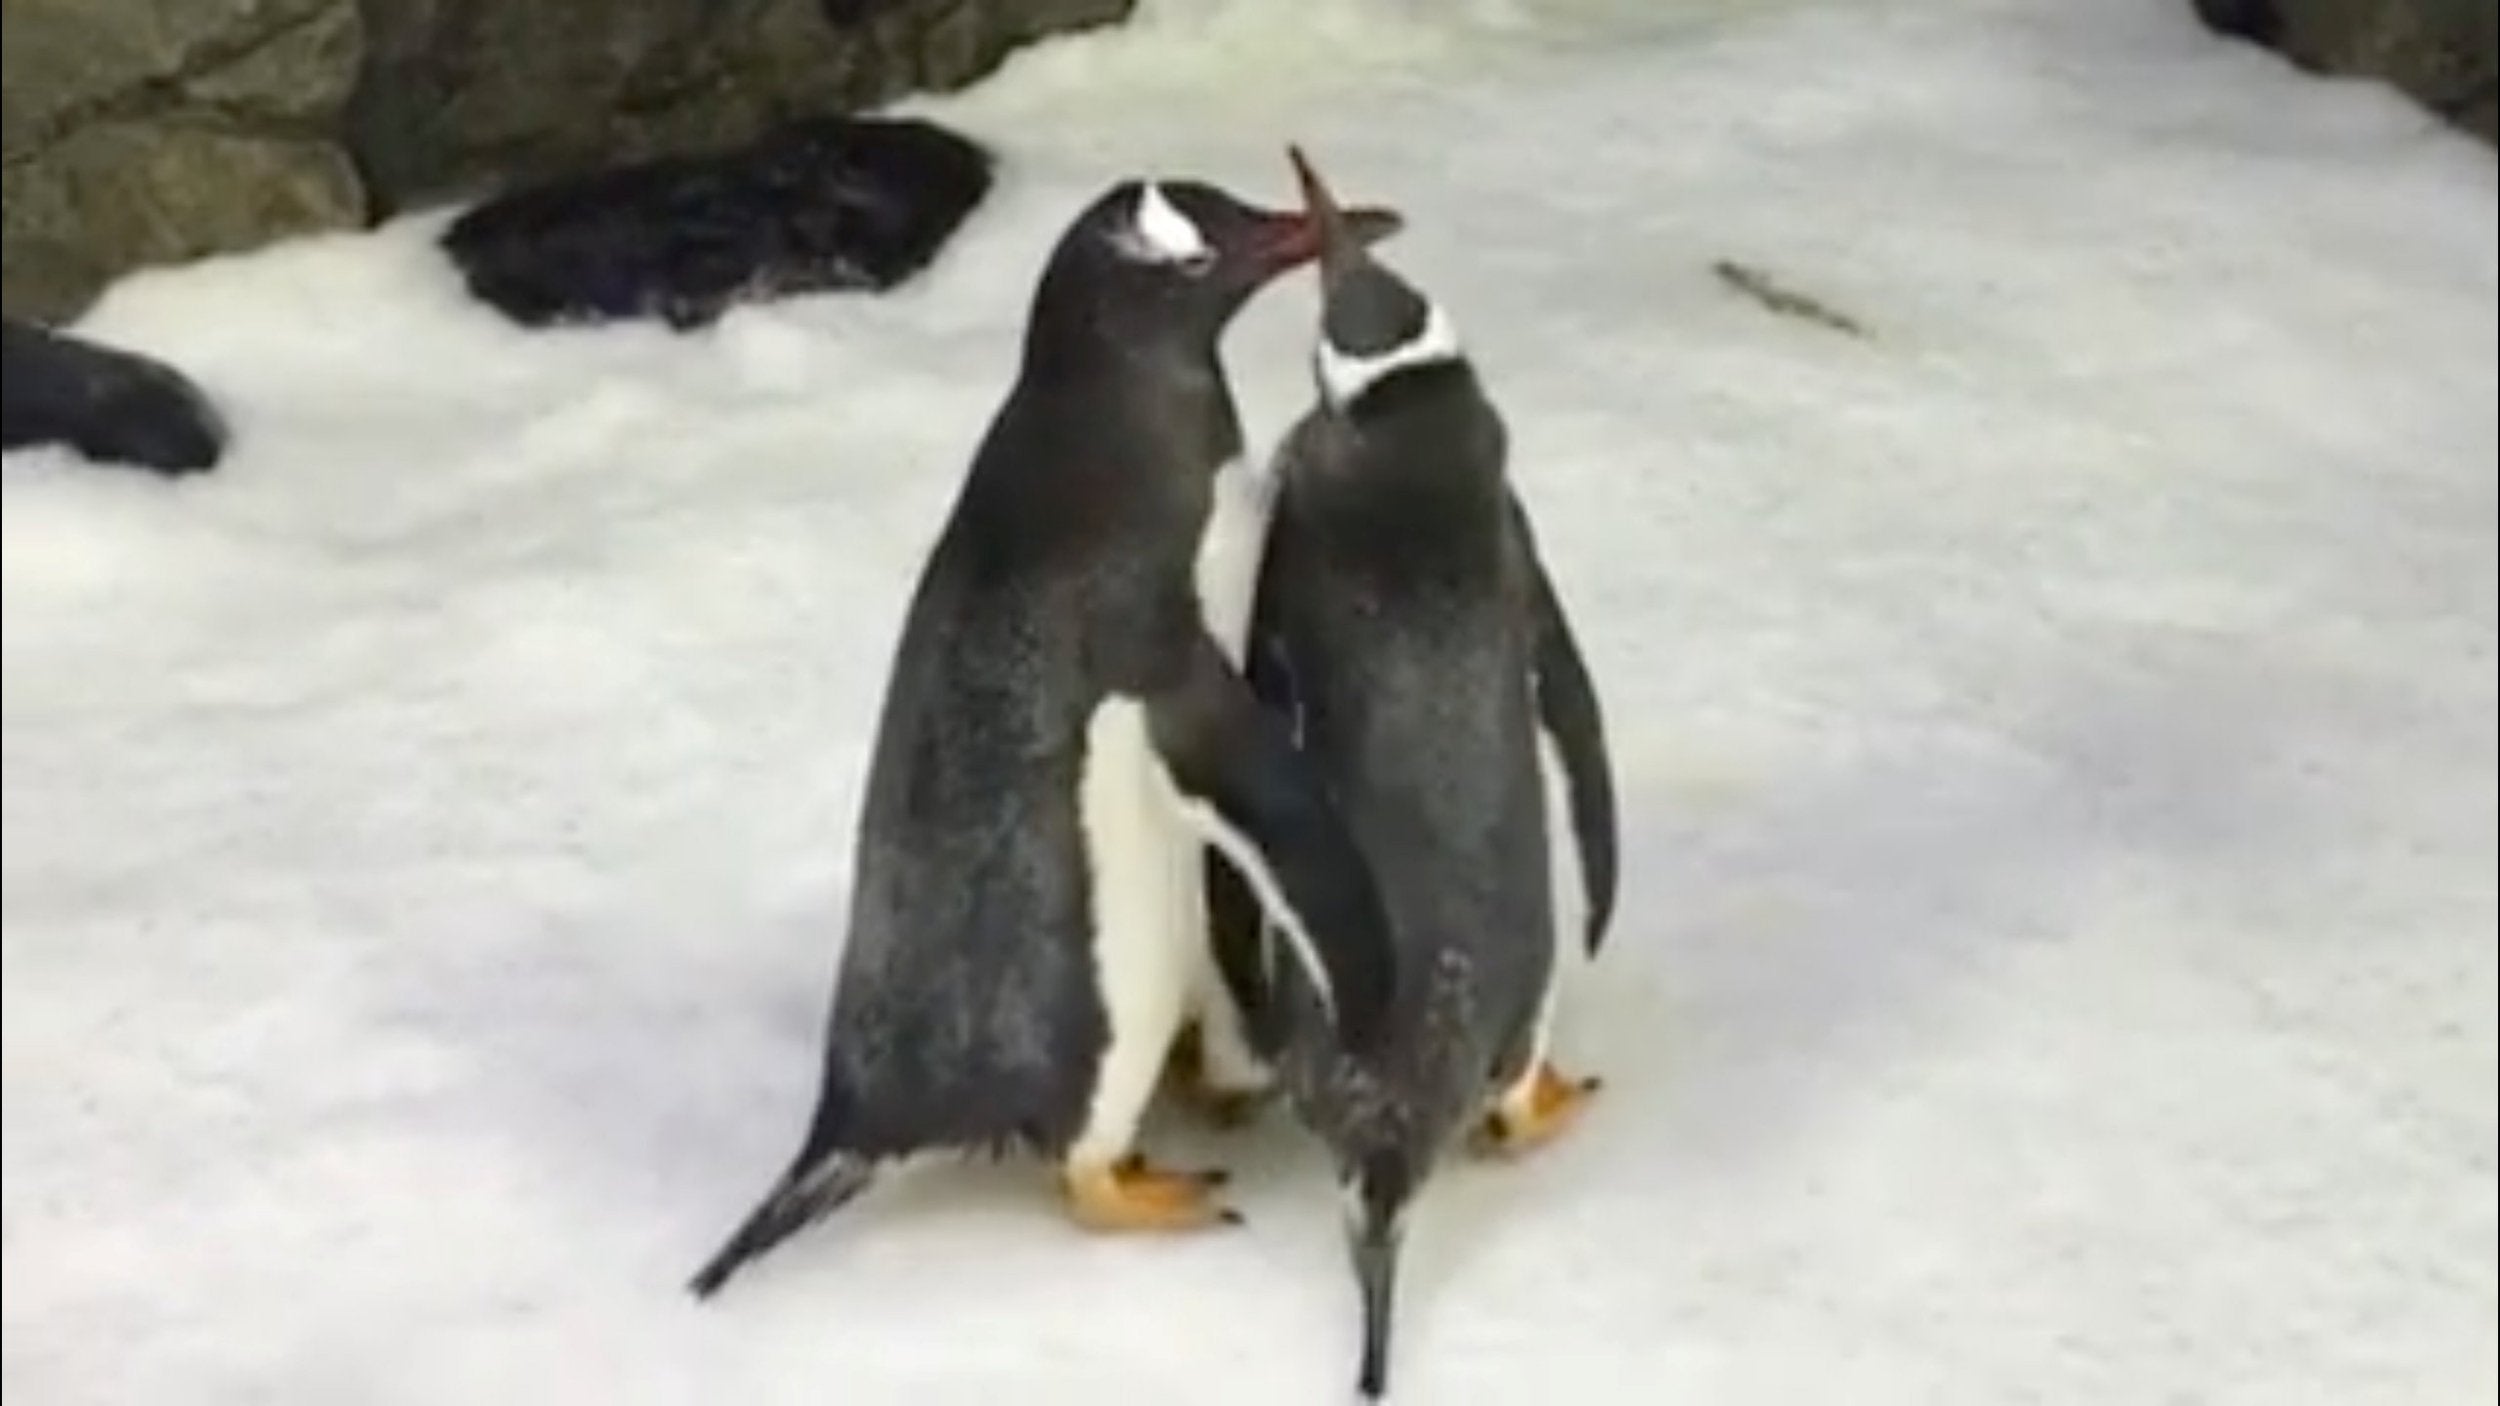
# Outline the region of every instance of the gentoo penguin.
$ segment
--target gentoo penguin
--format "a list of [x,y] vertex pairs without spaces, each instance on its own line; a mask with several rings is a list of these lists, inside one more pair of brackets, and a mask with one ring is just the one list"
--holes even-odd
[[1559,961],[1551,846],[1576,850],[1587,951],[1600,947],[1615,904],[1617,837],[1613,788],[1596,691],[1507,476],[1507,429],[1462,349],[1451,318],[1352,239],[1326,188],[1297,149],[1292,157],[1322,243],[1323,310],[1315,366],[1320,400],[1280,444],[1272,469],[1277,482],[1249,646],[1252,680],[1320,769],[1368,860],[1389,909],[1400,979],[1380,1045],[1368,1051],[1341,1049],[1306,978],[1268,958],[1267,938],[1218,879],[1216,935],[1259,1053],[1274,1059],[1288,1100],[1331,1149],[1347,1204],[1349,1241],[1364,1314],[1358,1388],[1372,1398],[1385,1392],[1396,1259],[1407,1209],[1441,1156],[1472,1133],[1483,1150],[1516,1154],[1543,1144],[1573,1122],[1597,1084],[1560,1075],[1548,1054]]
[[[1231,1219],[1211,1194],[1221,1175],[1151,1169],[1130,1147],[1206,958],[1185,920],[1200,898],[1200,846],[1212,843],[1251,884],[1351,1048],[1374,1036],[1390,995],[1392,954],[1378,890],[1314,774],[1208,632],[1194,572],[1210,525],[1215,473],[1243,448],[1218,344],[1231,318],[1260,287],[1317,256],[1317,230],[1303,213],[1265,211],[1198,181],[1126,180],[1099,196],[1057,240],[1032,299],[1017,378],[990,424],[910,603],[890,672],[857,835],[848,933],[827,1024],[817,1105],[796,1159],[689,1288],[707,1298],[740,1266],[865,1190],[879,1165],[928,1151],[1031,1151],[1056,1160],[1068,1205],[1079,1222],[1100,1229],[1184,1229]],[[1368,208],[1346,217],[1354,239],[1383,238],[1399,226],[1395,212]]]

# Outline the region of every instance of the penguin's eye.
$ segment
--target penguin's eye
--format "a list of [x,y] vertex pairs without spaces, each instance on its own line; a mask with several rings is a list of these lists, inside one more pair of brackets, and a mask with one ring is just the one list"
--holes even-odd
[[1213,269],[1218,261],[1213,251],[1200,251],[1177,260],[1176,265],[1184,274],[1193,279],[1203,277]]

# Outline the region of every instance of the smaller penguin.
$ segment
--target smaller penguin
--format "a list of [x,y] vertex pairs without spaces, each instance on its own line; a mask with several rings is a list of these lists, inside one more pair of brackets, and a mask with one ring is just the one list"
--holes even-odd
[[1249,643],[1249,672],[1264,701],[1283,714],[1343,810],[1388,905],[1401,980],[1376,1049],[1352,1052],[1328,1037],[1322,1005],[1261,932],[1254,903],[1232,875],[1211,875],[1210,908],[1219,964],[1258,1051],[1274,1061],[1289,1102],[1334,1154],[1363,1314],[1359,1390],[1375,1399],[1386,1392],[1397,1259],[1408,1209],[1440,1157],[1471,1134],[1478,1151],[1516,1155],[1550,1142],[1581,1114],[1598,1081],[1564,1077],[1548,1058],[1560,956],[1550,860],[1556,843],[1576,853],[1586,950],[1598,951],[1614,911],[1617,843],[1614,792],[1597,692],[1507,476],[1507,434],[1445,312],[1350,239],[1334,200],[1298,148],[1289,152],[1321,242],[1323,309],[1315,363],[1320,398],[1275,454],[1276,495]]

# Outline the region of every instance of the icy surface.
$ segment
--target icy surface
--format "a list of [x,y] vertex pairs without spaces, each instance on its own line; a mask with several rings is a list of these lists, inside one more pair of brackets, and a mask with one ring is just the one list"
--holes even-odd
[[[1419,1216],[1397,1363],[1403,1402],[2322,1404],[2491,1402],[2495,1391],[2495,163],[2382,89],[2316,81],[2203,34],[2174,0],[1855,4],[1166,0],[1130,30],[1048,45],[936,112],[1001,145],[1002,188],[926,280],[890,298],[825,297],[736,313],[712,333],[516,331],[467,301],[428,243],[439,216],[125,281],[83,328],[177,361],[228,404],[239,445],[215,476],[181,484],[13,454],[5,478],[5,1385],[11,1402],[467,1403],[1324,1401],[1350,1389],[1354,1321],[1330,1188],[1286,1124],[1225,1143],[1166,1128],[1159,1148],[1234,1164],[1246,1230],[1187,1241],[1103,1241],[1068,1225],[1033,1167],[935,1171],[888,1185],[698,1309],[678,1287],[789,1154],[808,1104],[866,742],[904,595],[998,394],[1042,251],[1084,199],[1126,173],[1194,173],[1283,202],[1286,140],[1305,141],[1346,197],[1399,203],[1412,225],[1385,253],[1453,310],[1513,423],[1516,470],[1610,706],[1628,844],[1621,927],[1566,1009],[1566,1053],[1612,1082],[1586,1129],[1527,1167],[1452,1169]],[[1313,286],[1296,278],[1253,306],[1228,348],[1260,444],[1308,401]],[[1861,323],[1863,339],[1769,311],[1712,275],[1733,259]]]

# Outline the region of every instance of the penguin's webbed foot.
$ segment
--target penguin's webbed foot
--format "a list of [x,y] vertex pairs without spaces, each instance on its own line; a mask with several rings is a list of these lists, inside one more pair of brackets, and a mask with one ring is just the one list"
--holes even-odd
[[1603,1084],[1597,1077],[1567,1078],[1549,1062],[1540,1061],[1500,1096],[1477,1130],[1476,1148],[1487,1156],[1518,1157],[1537,1150],[1554,1141],[1576,1123]]
[[1072,1218],[1086,1228],[1108,1232],[1142,1231],[1173,1232],[1240,1223],[1239,1214],[1217,1200],[1215,1193],[1229,1178],[1222,1170],[1182,1171],[1151,1167],[1141,1155],[1132,1154],[1108,1165],[1064,1167],[1063,1184]]

